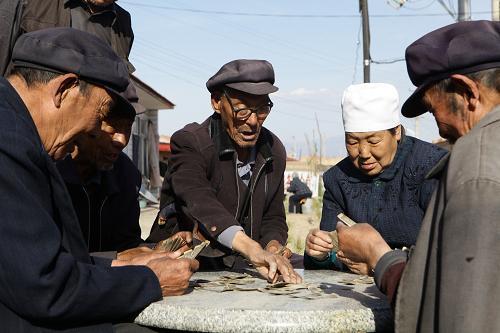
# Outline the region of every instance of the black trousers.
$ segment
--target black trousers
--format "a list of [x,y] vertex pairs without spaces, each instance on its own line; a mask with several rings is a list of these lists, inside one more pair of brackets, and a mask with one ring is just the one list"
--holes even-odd
[[310,198],[312,194],[304,194],[296,195],[298,194],[294,194],[289,197],[289,213],[295,213],[302,214],[302,206],[299,202],[303,199]]

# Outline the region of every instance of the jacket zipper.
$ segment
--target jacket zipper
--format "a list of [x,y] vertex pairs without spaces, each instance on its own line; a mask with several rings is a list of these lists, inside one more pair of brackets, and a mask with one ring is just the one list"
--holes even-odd
[[255,188],[256,185],[259,179],[264,168],[267,164],[267,161],[265,161],[258,171],[254,182],[249,184],[251,185],[250,190],[250,216],[250,236],[253,240],[253,195]]
[[83,191],[85,194],[87,199],[88,207],[88,227],[87,244],[87,248],[89,252],[90,250],[90,243],[91,225],[91,215],[90,202],[90,198],[87,191],[83,185],[82,186]]
[[105,204],[109,196],[106,195],[106,196],[103,201],[100,208],[99,215],[99,251],[101,251],[102,247],[102,211]]

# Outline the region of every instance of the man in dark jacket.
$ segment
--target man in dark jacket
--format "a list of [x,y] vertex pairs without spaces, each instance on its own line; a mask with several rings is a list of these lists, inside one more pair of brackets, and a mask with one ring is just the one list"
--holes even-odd
[[54,28],[25,34],[18,39],[13,50],[14,72],[6,79],[0,77],[0,159],[1,170],[0,177],[2,196],[0,203],[2,218],[0,225],[0,321],[3,332],[114,332],[113,324],[129,320],[146,306],[166,295],[181,294],[187,288],[189,279],[197,264],[195,260],[177,259],[175,255],[157,252],[135,257],[132,261],[102,259],[89,256],[79,225],[64,183],[53,162],[63,158],[72,150],[78,137],[86,133],[95,133],[111,110],[133,113],[133,107],[116,92],[124,91],[129,83],[129,75],[125,64],[106,44],[91,34],[68,28]]
[[455,143],[452,152],[436,166],[429,176],[440,175],[440,182],[428,206],[416,244],[410,251],[392,250],[372,227],[366,224],[359,224],[352,227],[337,226],[340,250],[337,256],[345,263],[363,263],[373,270],[377,285],[395,306],[395,327],[397,332],[499,332],[500,318],[498,314],[500,255],[500,239],[499,226],[500,206],[498,200],[500,196],[500,147],[498,143],[500,139],[500,22],[480,21],[469,21],[456,23],[431,32],[410,45],[405,52],[409,77],[418,88],[403,105],[402,114],[408,117],[415,117],[429,110],[435,117],[441,136]]
[[191,230],[196,226],[197,230],[212,242],[212,251],[204,254],[213,258],[211,268],[235,268],[247,266],[241,255],[254,265],[263,276],[275,281],[280,272],[286,281],[299,282],[300,278],[292,268],[289,261],[278,253],[284,252],[287,239],[287,230],[283,202],[283,175],[285,167],[286,153],[282,144],[274,134],[262,126],[273,105],[268,95],[278,90],[274,85],[274,72],[271,64],[263,60],[235,60],[224,65],[206,84],[211,94],[211,104],[215,113],[201,124],[193,123],[174,133],[171,139],[172,154],[165,184],[175,199],[180,229]]
[[[138,200],[138,194],[141,184],[141,177],[140,173],[131,160],[122,151],[128,142],[135,113],[112,112],[109,116],[103,119],[100,130],[94,135],[82,135],[76,141],[76,149],[64,159],[57,162],[57,167],[65,182],[79,220],[81,229],[87,244],[89,252],[111,252],[106,254],[116,258],[116,251],[123,251],[137,246],[142,243],[139,221],[140,210]],[[133,85],[129,85],[123,96],[134,104],[137,98]]]
[[302,206],[307,198],[311,198],[312,192],[308,186],[303,182],[299,178],[297,173],[293,173],[292,177],[293,177],[289,187],[287,188],[287,192],[293,193],[289,198],[289,213],[295,213],[302,214]]
[[127,63],[129,72],[133,72],[134,68],[128,61],[129,56],[134,36],[132,31],[130,14],[114,2],[114,0],[2,0],[0,7],[0,75],[5,75],[9,67],[10,56],[15,40],[24,33],[47,28],[60,27],[70,27],[90,33],[106,41],[119,56]]

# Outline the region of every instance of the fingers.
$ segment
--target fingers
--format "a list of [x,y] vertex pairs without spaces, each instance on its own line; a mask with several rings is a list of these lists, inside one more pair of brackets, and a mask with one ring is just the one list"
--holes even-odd
[[300,275],[296,272],[295,271],[292,266],[288,259],[282,257],[278,257],[276,261],[277,261],[278,269],[279,273],[281,273],[284,282],[291,283],[301,283],[302,279]]
[[277,270],[278,272],[278,267],[275,256],[273,254],[272,258],[275,260],[268,260],[269,267],[268,270],[268,279],[274,283],[277,281],[278,277]]
[[330,252],[333,248],[332,240],[330,236],[327,232],[317,229],[311,230],[306,238],[306,252],[310,255],[316,256],[324,254]]

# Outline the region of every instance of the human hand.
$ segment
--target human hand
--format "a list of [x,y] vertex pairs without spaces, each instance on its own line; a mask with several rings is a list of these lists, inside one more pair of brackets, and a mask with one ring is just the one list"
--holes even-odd
[[265,250],[271,253],[275,254],[280,255],[288,259],[292,256],[292,254],[291,250],[287,247],[282,245],[276,240],[271,240],[266,246]]
[[281,255],[271,253],[262,249],[257,249],[251,252],[248,259],[262,276],[272,283],[277,283],[280,273],[284,282],[291,283],[301,283],[303,278],[296,272],[294,270],[289,260]]
[[166,257],[152,260],[145,266],[149,267],[155,274],[159,281],[163,297],[181,295],[185,292],[189,285],[189,280],[192,275],[199,267],[199,262],[194,259],[173,259]]
[[180,238],[184,240],[186,243],[186,244],[177,250],[183,253],[191,248],[191,246],[193,238],[193,233],[189,231],[180,231],[170,237],[172,239]]
[[233,250],[241,254],[251,262],[257,270],[264,278],[273,283],[277,282],[280,272],[285,282],[294,283],[302,283],[302,278],[293,269],[289,260],[280,255],[274,254],[265,250],[255,241],[249,237],[242,231],[238,231],[235,235],[232,246],[233,246]]
[[357,269],[362,268],[358,265],[366,264],[368,272],[372,271],[375,267],[378,261],[383,255],[392,250],[379,233],[371,226],[365,223],[359,223],[350,227],[345,226],[343,223],[337,223],[337,230],[339,242],[339,250],[337,253],[337,257],[343,258],[349,260],[358,267]]
[[311,229],[306,238],[305,250],[306,254],[320,261],[325,259],[332,250],[333,248],[332,240],[328,232],[322,230],[316,229]]
[[368,267],[368,264],[360,262],[355,262],[348,258],[343,256],[338,254],[337,252],[336,256],[338,260],[348,267],[351,272],[361,275],[366,275],[371,276],[373,275],[373,271]]
[[168,258],[175,259],[182,254],[180,251],[173,252],[169,252],[154,250],[150,249],[146,247],[138,247],[134,248],[120,252],[117,256],[117,260],[112,260],[112,266],[140,265],[145,265],[152,260],[162,258]]

